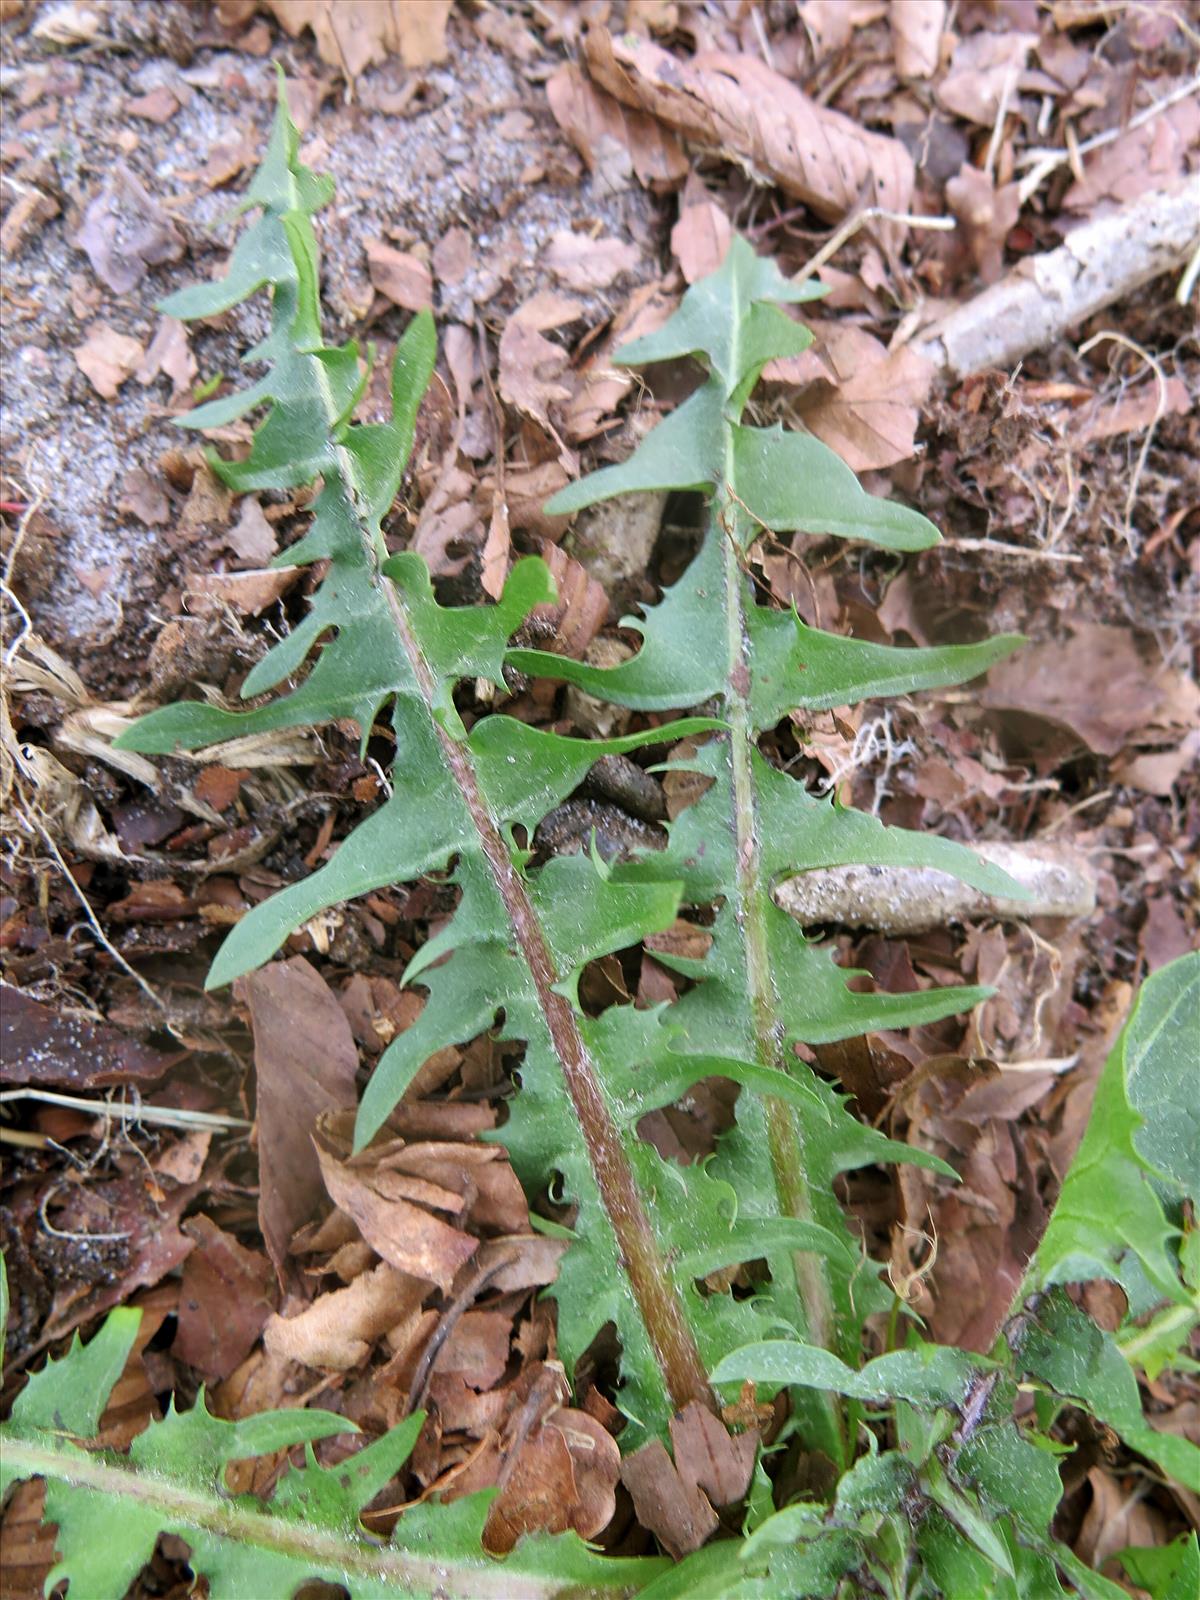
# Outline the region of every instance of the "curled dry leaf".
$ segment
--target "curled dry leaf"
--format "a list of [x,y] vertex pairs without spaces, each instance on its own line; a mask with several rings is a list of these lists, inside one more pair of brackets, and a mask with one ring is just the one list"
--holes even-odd
[[[1019,719],[1012,732],[1030,729],[1028,743],[1036,747],[1050,742],[1069,751],[1083,745],[1099,755],[1112,756],[1129,746],[1162,744],[1196,726],[1200,717],[1200,688],[1182,672],[1164,669],[1152,653],[1142,651],[1130,630],[1090,623],[1077,625],[1069,639],[1029,646],[992,668],[980,701]],[[1035,728],[1036,720],[1051,726],[1045,731]]]
[[748,1487],[760,1440],[754,1431],[731,1437],[724,1424],[693,1401],[671,1420],[670,1429],[675,1461],[657,1438],[625,1458],[621,1471],[622,1480],[632,1496],[640,1523],[655,1534],[668,1552],[677,1559],[701,1547],[720,1525],[714,1508],[740,1501]]
[[167,211],[154,199],[124,163],[118,162],[98,195],[90,202],[74,243],[86,252],[95,275],[114,293],[123,294],[137,286],[150,266],[178,260],[184,252],[184,240]]
[[348,1370],[364,1363],[373,1344],[387,1332],[402,1325],[420,1306],[429,1288],[427,1283],[382,1262],[373,1269],[362,1273],[346,1287],[319,1296],[307,1309],[294,1316],[273,1315],[266,1324],[262,1336],[268,1353],[320,1369]]
[[803,0],[801,11],[804,28],[818,63],[846,49],[856,29],[864,28],[879,20],[887,11],[887,0]]
[[910,80],[933,77],[939,62],[940,46],[947,10],[945,0],[891,0],[889,13],[897,74],[903,79]]
[[609,603],[607,593],[582,565],[557,546],[545,543],[541,551],[554,579],[558,597],[557,604],[536,607],[531,615],[548,619],[555,626],[554,638],[545,646],[559,654],[582,660],[587,648],[607,619]]
[[490,1507],[483,1535],[484,1548],[497,1555],[508,1553],[524,1533],[561,1533],[571,1529],[584,1539],[595,1538],[613,1517],[621,1464],[619,1447],[611,1435],[588,1413],[567,1406],[552,1411],[521,1443],[503,1469],[500,1492]]
[[159,320],[150,344],[136,373],[137,381],[144,386],[149,385],[161,372],[171,379],[174,397],[178,398],[190,389],[197,375],[198,367],[183,323],[174,318],[163,315]]
[[588,33],[585,49],[590,74],[604,88],[627,105],[652,113],[672,128],[710,148],[714,146],[810,206],[821,217],[838,220],[864,199],[896,211],[907,211],[915,182],[912,158],[900,141],[863,129],[858,123],[809,99],[791,81],[750,55],[702,54],[686,62],[648,40],[625,34],[616,39],[604,28],[594,27]]
[[365,247],[368,258],[370,280],[375,289],[396,305],[415,313],[432,307],[433,288],[432,274],[428,263],[409,253],[395,248],[379,240],[368,240]]
[[447,59],[446,30],[452,0],[406,0],[401,4],[386,4],[379,0],[266,0],[267,6],[290,35],[296,38],[305,27],[311,28],[322,60],[355,79],[370,65],[384,62],[389,54],[399,55],[404,66],[412,68],[429,65]]
[[354,1221],[365,1240],[385,1261],[402,1272],[438,1285],[447,1292],[460,1266],[474,1254],[479,1241],[434,1217],[422,1206],[394,1192],[395,1186],[386,1184],[386,1175],[360,1172],[318,1148],[318,1157],[325,1188],[336,1206]]
[[137,339],[119,332],[103,321],[92,324],[84,344],[73,351],[75,362],[97,392],[107,400],[115,399],[121,385],[127,381],[143,360],[144,349]]
[[1002,274],[1005,242],[1010,231],[1016,223],[1020,210],[1019,185],[1012,183],[996,188],[991,175],[966,162],[958,174],[947,182],[945,192],[948,205],[963,226],[974,263],[984,284],[996,283]]
[[303,568],[288,566],[226,573],[209,572],[189,574],[185,581],[184,595],[188,610],[197,616],[210,615],[222,606],[228,606],[242,616],[259,616],[285,594],[303,574]]
[[550,107],[562,130],[578,150],[604,192],[618,192],[629,187],[634,177],[653,192],[667,192],[682,183],[688,171],[688,160],[677,137],[652,116],[625,107],[586,78],[577,65],[570,63],[558,69],[545,85]]
[[275,530],[267,519],[257,498],[248,495],[242,500],[239,518],[227,534],[226,542],[241,562],[250,567],[265,568],[276,554],[277,538]]
[[267,1257],[246,1248],[203,1214],[190,1218],[182,1229],[197,1245],[185,1262],[178,1306],[178,1326],[171,1353],[195,1368],[208,1381],[228,1378],[251,1351],[273,1310],[273,1277]]
[[694,172],[689,177],[681,202],[680,215],[671,232],[671,250],[678,261],[686,281],[691,284],[717,270],[723,262],[732,238],[732,225],[724,211],[710,196]]
[[179,1055],[162,1052],[141,1044],[112,1027],[81,1014],[58,1011],[35,1000],[9,984],[0,984],[0,1081],[7,1085],[35,1085],[78,1092],[109,1086],[139,1087],[158,1081]]
[[1111,144],[1085,159],[1083,179],[1072,184],[1063,199],[1064,207],[1073,211],[1088,211],[1105,199],[1123,203],[1136,201],[1149,191],[1167,188],[1186,171],[1200,136],[1200,102],[1193,93],[1157,117],[1127,132]]

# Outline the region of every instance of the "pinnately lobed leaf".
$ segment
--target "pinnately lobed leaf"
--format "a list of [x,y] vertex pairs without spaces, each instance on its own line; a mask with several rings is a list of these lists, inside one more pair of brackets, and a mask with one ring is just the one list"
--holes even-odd
[[[261,1413],[234,1423],[210,1415],[201,1392],[194,1408],[150,1423],[135,1439],[128,1456],[79,1446],[96,1433],[108,1396],[132,1350],[141,1313],[115,1310],[86,1347],[76,1338],[70,1354],[30,1378],[3,1429],[3,1485],[37,1474],[47,1480],[46,1518],[57,1524],[58,1562],[47,1577],[47,1590],[64,1578],[83,1600],[120,1600],[153,1555],[160,1533],[168,1532],[186,1541],[192,1571],[206,1580],[212,1600],[286,1600],[315,1580],[349,1588],[355,1600],[444,1600],[444,1596],[545,1599],[632,1595],[664,1567],[660,1560],[611,1560],[594,1554],[574,1535],[526,1540],[503,1564],[489,1559],[480,1541],[491,1491],[466,1497],[451,1507],[417,1506],[403,1515],[390,1541],[382,1541],[363,1530],[359,1514],[407,1461],[425,1418],[420,1411],[333,1468],[321,1469],[312,1452],[313,1441],[358,1430],[343,1417],[324,1411],[295,1409]],[[305,1446],[305,1465],[287,1469],[266,1506],[253,1495],[230,1495],[224,1476],[229,1463],[299,1445]]]
[[[366,1597],[442,1595],[802,1597],[862,1592],[940,1596],[1116,1595],[1049,1534],[1062,1488],[1049,1440],[1012,1420],[1018,1382],[1033,1384],[1045,1406],[1084,1405],[1165,1472],[1187,1482],[1196,1453],[1147,1423],[1130,1363],[1165,1360],[1194,1323],[1200,1264],[1181,1212],[1200,1186],[1186,1056],[1200,957],[1153,978],[1104,1073],[1095,1118],[1004,1336],[989,1360],[919,1339],[862,1363],[865,1320],[896,1305],[834,1197],[839,1174],[869,1164],[936,1160],[864,1126],[796,1047],[936,1019],[976,1003],[981,989],[864,993],[773,901],[781,877],[845,863],[936,866],[990,892],[1012,892],[1005,876],[950,841],[895,830],[810,792],[761,754],[758,738],[787,716],[973,678],[1017,644],[1011,637],[937,650],[897,650],[823,633],[758,602],[748,568],[761,534],[796,530],[910,551],[934,543],[937,531],[914,510],[871,496],[820,441],[743,420],[764,364],[805,349],[810,335],[785,309],[816,297],[736,238],[721,269],[689,290],[672,319],[621,355],[631,365],[694,357],[705,378],[632,456],[565,489],[549,507],[562,514],[634,489],[689,490],[705,499],[704,532],[691,567],[631,626],[642,638],[637,655],[610,670],[509,644],[526,615],[554,593],[543,562],[518,560],[496,605],[442,607],[417,556],[389,553],[380,525],[400,489],[436,350],[432,317],[415,316],[396,350],[387,421],[355,422],[367,375],[356,345],[322,343],[315,215],[333,188],[302,165],[282,90],[271,145],[241,209],[256,211],[221,280],[174,295],[163,308],[179,318],[211,317],[266,289],[272,302],[268,334],[246,357],[263,375],[180,420],[202,430],[266,408],[244,462],[210,461],[237,492],[321,485],[309,531],[281,560],[327,566],[305,619],[258,663],[241,689],[247,710],[191,701],[146,716],[119,741],[143,752],[198,750],[238,735],[352,719],[365,741],[386,716],[396,748],[388,796],[319,869],[255,908],[226,938],[209,979],[221,985],[267,960],[318,911],[380,886],[449,872],[460,896],[454,915],[408,966],[425,1008],[380,1058],[358,1111],[357,1144],[375,1137],[427,1058],[490,1029],[524,1050],[503,1138],[532,1198],[550,1181],[575,1214],[557,1285],[559,1350],[569,1372],[606,1324],[619,1339],[623,1451],[658,1448],[682,1407],[789,1394],[790,1417],[775,1447],[796,1450],[828,1492],[778,1509],[761,1459],[748,1495],[745,1538],[714,1543],[678,1566],[598,1556],[573,1536],[525,1538],[502,1564],[481,1553],[486,1496],[408,1509],[384,1546],[364,1536],[359,1512],[404,1464],[422,1422],[414,1415],[331,1472],[317,1466],[312,1442],[352,1426],[330,1413],[288,1410],[226,1423],[198,1404],[150,1426],[125,1457],[85,1448],[134,1344],[138,1313],[123,1311],[28,1382],[3,1430],[5,1482],[43,1475],[62,1559],[54,1574],[99,1600],[124,1593],[163,1530],[184,1537],[212,1595],[281,1599],[316,1577]],[[524,841],[602,756],[667,744],[705,790],[669,827],[667,847],[608,865],[588,854],[534,864]],[[505,667],[573,684],[636,713],[695,712],[606,741],[563,738],[503,713],[464,717],[458,687],[483,679],[505,694]],[[678,999],[649,1010],[622,1003],[590,1016],[577,998],[583,966],[675,926],[682,917],[696,936],[655,952],[683,981]],[[716,1076],[738,1085],[734,1122],[707,1162],[679,1166],[638,1137],[638,1121]],[[1109,1337],[1055,1287],[1082,1272],[1116,1277],[1143,1318]],[[269,1504],[225,1489],[229,1461],[303,1444],[307,1462],[286,1472]],[[1100,1193],[1115,1166],[1128,1182],[1114,1229]]]
[[[758,755],[754,736],[798,705],[841,705],[856,694],[961,679],[979,671],[1012,643],[907,653],[835,638],[756,604],[741,565],[762,514],[790,526],[908,548],[937,538],[918,514],[864,494],[850,472],[818,442],[740,425],[736,416],[767,359],[802,348],[809,336],[776,305],[810,298],[738,240],[723,271],[689,292],[674,319],[625,358],[651,361],[688,350],[709,363],[709,381],[624,464],[566,490],[568,507],[644,484],[702,486],[711,499],[710,527],[694,566],[643,621],[644,648],[625,669],[585,681],[593,693],[654,710],[704,705],[704,713],[605,742],[560,737],[497,712],[465,727],[453,698],[460,682],[485,679],[503,691],[505,662],[583,679],[577,664],[508,649],[507,640],[553,586],[540,560],[518,561],[496,606],[443,608],[418,557],[387,554],[379,524],[397,494],[435,353],[431,319],[414,317],[396,352],[390,421],[365,426],[352,420],[365,380],[355,345],[321,345],[318,256],[310,214],[328,192],[301,164],[283,104],[266,161],[247,198],[262,211],[238,244],[226,279],[167,302],[174,315],[210,315],[267,286],[272,298],[270,333],[247,357],[267,369],[241,394],[209,402],[183,420],[192,428],[220,425],[254,407],[268,407],[245,462],[212,464],[234,489],[284,489],[322,480],[311,529],[285,556],[291,564],[330,563],[307,616],[248,676],[243,697],[284,690],[250,711],[190,703],[152,712],[122,742],[143,751],[194,749],[240,735],[351,717],[366,738],[379,716],[389,716],[397,750],[387,800],[342,842],[330,862],[252,910],[226,938],[208,981],[223,985],[267,959],[319,910],[381,886],[451,869],[461,898],[454,916],[409,967],[428,998],[419,1019],[384,1052],[359,1108],[358,1142],[372,1138],[431,1053],[492,1028],[525,1048],[519,1086],[502,1137],[531,1193],[554,1171],[579,1214],[557,1284],[559,1345],[569,1370],[606,1322],[620,1337],[625,1448],[665,1431],[671,1413],[690,1401],[716,1407],[707,1372],[732,1348],[785,1332],[856,1357],[863,1318],[891,1301],[854,1243],[831,1191],[836,1173],[868,1162],[923,1158],[859,1124],[836,1093],[797,1059],[792,1046],[938,1017],[976,1002],[980,990],[863,995],[770,899],[778,876],[850,860],[939,865],[989,889],[1003,876],[950,842],[905,834],[813,796]],[[713,780],[709,793],[674,825],[666,851],[602,873],[586,856],[551,860],[535,872],[515,840],[580,785],[601,755],[687,738],[702,740],[690,764]],[[584,964],[670,927],[683,907],[721,905],[706,958],[677,965],[693,986],[677,1004],[649,1012],[618,1005],[596,1018],[580,1010],[574,988]],[[718,1072],[742,1086],[737,1125],[705,1167],[669,1163],[637,1136],[638,1117]],[[726,1268],[762,1258],[770,1272],[753,1299],[697,1289],[697,1249]],[[824,1396],[811,1419],[829,1456],[841,1461],[852,1442]],[[696,671],[696,640],[724,642]]]

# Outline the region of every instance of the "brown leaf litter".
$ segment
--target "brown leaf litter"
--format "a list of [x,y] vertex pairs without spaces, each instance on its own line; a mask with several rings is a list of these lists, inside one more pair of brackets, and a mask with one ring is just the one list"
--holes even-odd
[[902,213],[908,210],[915,180],[912,158],[900,142],[867,130],[852,120],[809,99],[791,81],[751,55],[710,54],[685,61],[647,40],[630,35],[615,37],[602,27],[590,28],[584,44],[590,76],[623,104],[651,113],[669,127],[748,166],[827,219],[839,219],[863,200]]
[[100,192],[88,206],[75,241],[86,253],[97,278],[114,294],[125,295],[140,283],[150,266],[178,260],[184,254],[184,239],[167,211],[147,190],[125,163],[117,161]]
[[259,1225],[281,1283],[293,1235],[310,1219],[325,1194],[320,1161],[310,1136],[319,1116],[353,1099],[358,1059],[346,1017],[327,984],[302,956],[268,966],[240,982],[254,1028],[257,1095],[256,1116],[260,1174]]

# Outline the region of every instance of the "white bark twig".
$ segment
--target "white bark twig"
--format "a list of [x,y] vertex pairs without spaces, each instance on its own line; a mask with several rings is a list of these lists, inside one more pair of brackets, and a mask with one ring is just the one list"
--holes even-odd
[[1153,192],[1106,216],[1075,229],[1060,248],[1028,258],[996,284],[954,310],[915,341],[913,347],[951,381],[990,368],[1009,370],[1028,352],[1051,345],[1074,326],[1162,274],[1183,269],[1200,240],[1200,178],[1196,176],[1169,190]]

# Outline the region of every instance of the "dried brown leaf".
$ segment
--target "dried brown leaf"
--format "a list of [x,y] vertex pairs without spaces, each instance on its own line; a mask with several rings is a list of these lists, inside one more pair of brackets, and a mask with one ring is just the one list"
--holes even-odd
[[190,389],[197,375],[198,367],[190,345],[184,324],[177,319],[162,315],[136,375],[138,382],[144,386],[152,382],[162,372],[171,379],[174,397],[179,397]]
[[614,193],[630,187],[634,177],[653,192],[666,192],[679,186],[688,172],[688,161],[678,138],[651,115],[629,110],[590,81],[573,62],[559,68],[547,82],[546,90],[551,110],[564,133],[577,148],[603,192]]
[[791,81],[753,56],[709,53],[684,61],[651,42],[628,34],[615,38],[602,27],[588,32],[585,49],[589,70],[596,82],[627,105],[652,113],[672,128],[710,148],[715,147],[773,181],[827,219],[839,219],[864,199],[899,212],[907,211],[915,182],[912,158],[900,141],[866,130],[846,116],[810,101]]
[[143,347],[137,339],[119,332],[106,322],[100,321],[91,325],[85,343],[73,351],[76,364],[99,394],[107,400],[115,399],[121,385],[129,379],[142,362],[144,354]]
[[621,1479],[632,1498],[639,1523],[655,1535],[668,1553],[678,1560],[702,1546],[719,1527],[718,1518],[707,1498],[695,1483],[684,1481],[662,1442],[656,1438],[624,1458],[621,1468]]
[[930,78],[936,72],[939,62],[940,45],[947,11],[945,0],[891,0],[889,15],[893,40],[893,50],[897,74],[903,79],[910,80]]
[[554,579],[558,597],[557,604],[536,607],[532,615],[550,620],[555,630],[554,637],[544,646],[560,654],[582,660],[587,648],[607,619],[609,605],[607,593],[582,565],[558,546],[545,543],[541,551]]
[[155,200],[124,163],[118,162],[98,195],[88,205],[83,222],[73,242],[87,254],[95,275],[115,294],[125,294],[139,283],[150,266],[178,260],[185,250],[184,240],[167,210]]
[[484,1547],[494,1554],[506,1554],[524,1533],[561,1533],[570,1529],[586,1540],[596,1537],[612,1519],[616,1503],[616,1487],[620,1474],[620,1451],[613,1437],[590,1414],[563,1406],[551,1412],[524,1441],[504,1470],[501,1491],[490,1507],[483,1535]]
[[265,568],[275,555],[277,548],[277,536],[274,528],[265,516],[260,502],[255,496],[247,496],[242,500],[239,517],[226,536],[226,543],[244,565],[251,568]]
[[368,240],[365,245],[371,282],[375,289],[396,305],[415,313],[432,307],[433,291],[432,275],[429,264],[408,252],[402,251],[379,240]]
[[1002,276],[1005,244],[1010,231],[1016,223],[1020,210],[1019,185],[1012,183],[996,188],[992,175],[966,162],[956,176],[947,181],[945,188],[947,204],[962,224],[975,265],[984,284],[992,284]]
[[318,1157],[325,1188],[336,1206],[354,1221],[364,1238],[387,1263],[412,1276],[420,1277],[448,1291],[459,1268],[478,1249],[478,1240],[444,1223],[419,1206],[398,1197],[389,1197],[373,1182],[371,1173],[358,1171],[318,1148]]
[[378,0],[265,0],[268,6],[291,37],[297,37],[306,26],[312,29],[321,59],[355,79],[370,65],[384,62],[389,53],[399,55],[404,66],[412,68],[427,66],[447,59],[446,31],[452,0],[404,0],[403,4],[385,4]]
[[144,1045],[116,1029],[82,1014],[56,1011],[7,984],[0,984],[0,1081],[9,1087],[31,1085],[77,1092],[111,1086],[143,1087],[159,1080],[173,1063],[181,1058],[180,1052],[165,1053]]
[[920,407],[930,389],[934,368],[908,346],[889,353],[869,332],[854,325],[807,319],[815,339],[814,347],[800,356],[767,364],[766,378],[805,385],[795,409],[807,428],[859,472],[886,467],[912,457]]
[[970,122],[989,128],[994,124],[1002,98],[1007,94],[1010,102],[1014,99],[1018,80],[1027,63],[1030,52],[1038,43],[1036,34],[1006,30],[996,32],[981,30],[961,39],[955,48],[948,71],[934,86],[934,97],[943,109]]
[[1100,200],[1131,202],[1156,189],[1164,189],[1183,173],[1200,137],[1200,101],[1193,94],[1160,115],[1121,136],[1117,140],[1086,158],[1083,179],[1072,184],[1063,198],[1063,207],[1073,211],[1090,211]]
[[273,1315],[264,1327],[263,1338],[267,1353],[319,1369],[347,1370],[364,1363],[373,1344],[392,1329],[401,1326],[419,1308],[428,1290],[428,1283],[382,1263],[346,1287],[320,1296],[305,1310],[294,1316]]
[[732,224],[723,210],[708,194],[700,180],[693,173],[689,178],[682,198],[679,218],[671,232],[671,250],[678,261],[686,281],[691,284],[717,270],[723,262],[732,238]]
[[244,616],[258,616],[283,596],[303,574],[303,568],[289,566],[224,573],[191,573],[185,578],[184,595],[189,611],[198,616],[208,615],[225,605]]
[[553,401],[570,399],[571,389],[558,381],[570,361],[568,350],[544,337],[544,330],[557,328],[576,319],[580,310],[579,301],[549,290],[541,290],[518,308],[509,319],[501,338],[499,352],[499,389],[505,401],[551,430],[548,408]]
[[326,1193],[311,1135],[319,1115],[353,1100],[358,1059],[349,1026],[334,994],[307,961],[299,957],[271,964],[240,982],[236,993],[249,1004],[254,1035],[260,1179],[259,1222],[271,1258],[280,1277],[293,1234],[313,1216]]
[[1069,639],[1030,646],[992,669],[981,697],[983,704],[1014,713],[1024,722],[1037,719],[1060,731],[1056,742],[1070,750],[1081,743],[1100,755],[1113,756],[1129,745],[1147,745],[1195,727],[1200,719],[1200,688],[1183,673],[1164,668],[1152,653],[1142,651],[1130,630],[1098,624],[1078,623]]
[[208,1381],[228,1378],[251,1351],[274,1308],[273,1275],[269,1261],[258,1252],[247,1249],[205,1215],[189,1218],[183,1230],[197,1244],[185,1263],[179,1294],[177,1330],[171,1353],[194,1368]]
[[543,255],[544,263],[557,278],[571,289],[583,293],[607,288],[616,278],[635,271],[642,257],[635,244],[608,237],[593,237],[564,229],[555,233]]

